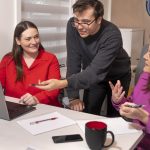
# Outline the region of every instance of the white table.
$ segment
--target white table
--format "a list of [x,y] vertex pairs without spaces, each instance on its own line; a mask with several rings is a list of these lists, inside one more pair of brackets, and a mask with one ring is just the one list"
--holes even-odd
[[[33,150],[28,148],[28,147],[32,147],[36,150],[88,150],[88,147],[85,141],[85,138],[83,133],[81,129],[76,125],[74,125],[55,130],[34,136],[21,127],[16,121],[41,115],[57,111],[58,112],[62,114],[75,120],[88,119],[86,120],[98,119],[102,118],[102,117],[85,113],[78,112],[62,108],[55,107],[41,104],[38,104],[36,110],[23,116],[11,121],[8,121],[0,119],[0,150]],[[113,145],[108,149],[112,150],[125,150],[134,149],[134,148],[139,142],[143,136],[142,130],[137,133],[120,135],[115,136],[115,141]],[[62,135],[65,134],[81,134],[84,140],[80,142],[75,142],[59,144],[54,144],[52,140],[52,136],[58,135]]]

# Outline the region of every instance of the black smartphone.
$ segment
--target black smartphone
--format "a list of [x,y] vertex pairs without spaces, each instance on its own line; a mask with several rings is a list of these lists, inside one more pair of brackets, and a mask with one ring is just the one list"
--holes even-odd
[[79,141],[83,141],[83,139],[80,134],[73,134],[71,135],[66,135],[56,136],[52,136],[52,138],[54,142],[55,143],[59,143],[72,142]]

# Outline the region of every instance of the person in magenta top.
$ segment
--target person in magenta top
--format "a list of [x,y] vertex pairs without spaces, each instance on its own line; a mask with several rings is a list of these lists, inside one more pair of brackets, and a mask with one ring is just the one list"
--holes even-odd
[[23,103],[27,105],[34,105],[38,103],[40,103],[52,105],[57,106],[61,106],[59,102],[58,101],[58,96],[60,92],[59,90],[47,91],[41,90],[31,85],[40,82],[38,81],[43,81],[51,78],[60,79],[60,73],[59,64],[57,59],[55,55],[51,53],[45,51],[43,47],[40,42],[40,39],[38,30],[36,26],[36,25],[31,22],[27,21],[23,21],[16,25],[16,27],[14,33],[13,47],[11,52],[5,55],[2,59],[0,65],[0,81],[4,90],[5,95],[13,97],[20,98]]
[[[110,86],[112,90],[112,102],[114,106],[117,110],[119,110],[121,116],[126,117],[126,118],[131,120],[131,118],[133,122],[139,124],[142,128],[145,133],[145,136],[141,142],[138,147],[138,149],[142,149],[145,150],[149,149],[150,143],[150,45],[149,48],[147,52],[144,56],[145,61],[145,65],[137,83],[131,96],[127,98],[124,97],[125,92],[124,92],[120,82],[119,80],[114,87],[110,81]],[[134,105],[136,104],[141,105],[144,107],[136,108],[129,107],[129,105]]]

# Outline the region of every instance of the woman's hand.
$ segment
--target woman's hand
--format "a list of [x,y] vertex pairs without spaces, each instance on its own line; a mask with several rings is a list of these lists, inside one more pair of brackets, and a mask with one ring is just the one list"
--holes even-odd
[[33,85],[36,87],[43,90],[51,90],[60,89],[64,88],[68,86],[68,84],[67,80],[61,80],[55,79],[52,79],[48,80],[42,82],[38,82],[40,83]]
[[114,85],[116,86],[113,85],[111,81],[109,81],[109,84],[111,88],[112,92],[112,98],[113,102],[117,104],[117,103],[121,103],[120,102],[124,96],[125,95],[125,91],[123,91],[123,86],[122,88],[121,83],[119,79],[116,84]]
[[137,119],[143,123],[146,124],[148,121],[149,117],[149,113],[141,107],[142,108],[132,108],[127,106],[130,105],[136,105],[134,103],[124,102],[126,103],[122,104],[119,111],[121,116],[122,116],[132,119]]
[[20,103],[22,103],[26,105],[35,105],[39,103],[38,99],[34,96],[33,96],[29,93],[24,94],[26,95],[21,96],[20,100],[21,98]]

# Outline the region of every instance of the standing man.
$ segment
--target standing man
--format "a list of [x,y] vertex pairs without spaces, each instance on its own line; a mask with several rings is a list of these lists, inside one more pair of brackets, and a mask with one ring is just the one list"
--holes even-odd
[[[118,28],[113,24],[103,19],[104,11],[103,4],[98,0],[77,0],[73,6],[74,17],[69,20],[67,26],[67,76],[66,80],[50,80],[40,83],[43,84],[48,84],[45,86],[36,86],[43,89],[52,89],[68,87],[67,90],[70,101],[70,105],[71,109],[78,111],[84,111],[88,113],[95,114],[99,115],[103,101],[107,95],[108,111],[107,116],[116,116],[117,114],[113,107],[111,103],[111,90],[108,81],[110,81],[114,84],[119,80],[120,80],[124,90],[127,92],[129,87],[131,77],[130,64],[130,59],[127,54],[123,47],[121,34]],[[83,101],[79,99],[79,89],[84,89],[84,94]]]

